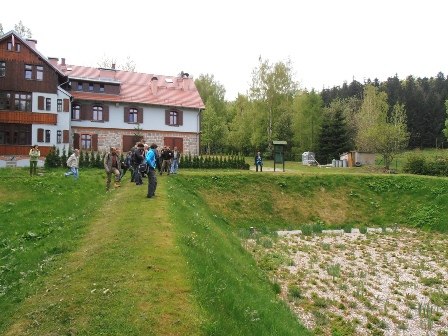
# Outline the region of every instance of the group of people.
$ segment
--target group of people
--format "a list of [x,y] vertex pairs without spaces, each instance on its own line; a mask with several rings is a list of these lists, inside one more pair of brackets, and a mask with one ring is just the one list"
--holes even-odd
[[164,171],[168,174],[176,174],[178,170],[181,154],[175,146],[172,151],[169,146],[165,146],[159,151],[157,150],[158,146],[154,143],[150,145],[138,142],[126,155],[123,161],[120,161],[120,157],[118,149],[114,147],[110,147],[110,152],[105,155],[104,160],[104,165],[107,177],[106,184],[106,191],[110,190],[112,175],[114,175],[114,187],[120,187],[120,181],[129,169],[131,173],[131,182],[133,182],[138,186],[143,184],[143,177],[148,176],[148,185],[147,198],[154,197],[157,185],[156,170],[162,175]]

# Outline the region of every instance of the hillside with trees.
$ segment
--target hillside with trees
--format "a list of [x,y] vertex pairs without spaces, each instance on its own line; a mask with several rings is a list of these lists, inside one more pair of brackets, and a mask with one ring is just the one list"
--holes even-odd
[[288,142],[286,159],[299,160],[302,152],[314,151],[322,164],[328,163],[342,153],[349,150],[371,151],[381,154],[386,167],[396,154],[406,149],[425,148],[443,148],[446,144],[446,138],[444,134],[446,115],[446,102],[448,98],[448,78],[440,71],[435,77],[416,78],[411,75],[401,81],[396,74],[383,82],[368,79],[363,83],[354,80],[350,83],[345,82],[340,86],[324,89],[320,92],[303,90],[293,78],[294,71],[290,61],[273,63],[260,57],[259,62],[252,72],[252,82],[247,95],[239,95],[235,101],[224,101],[225,89],[212,75],[201,75],[195,82],[206,106],[202,116],[202,152],[207,153],[237,152],[246,155],[252,155],[258,150],[263,151],[268,158],[271,152],[270,144],[272,140],[284,140]]

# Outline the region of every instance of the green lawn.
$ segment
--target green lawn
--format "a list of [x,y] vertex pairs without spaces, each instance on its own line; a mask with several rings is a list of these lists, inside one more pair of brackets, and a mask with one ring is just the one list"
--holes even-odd
[[159,177],[157,198],[147,200],[146,186],[138,187],[130,183],[128,174],[120,189],[105,193],[105,176],[102,170],[82,170],[79,181],[64,177],[62,170],[42,170],[42,176],[29,177],[27,169],[0,169],[0,335],[305,335],[310,334],[280,298],[278,285],[255,261],[243,243],[253,230],[269,235],[280,229],[300,229],[310,231],[332,228],[408,226],[428,230],[446,232],[448,219],[448,179],[421,176],[369,174],[366,170],[309,167],[286,162],[287,172],[265,172],[217,170],[181,170],[179,175]]

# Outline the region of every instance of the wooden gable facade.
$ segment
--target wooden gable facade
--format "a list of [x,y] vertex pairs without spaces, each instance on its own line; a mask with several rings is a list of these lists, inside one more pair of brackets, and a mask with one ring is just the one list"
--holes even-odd
[[71,65],[65,62],[65,58],[46,58],[36,50],[36,40],[25,40],[12,31],[0,37],[0,167],[4,167],[6,161],[19,157],[29,165],[28,154],[31,146],[35,144],[40,146],[42,165],[45,157],[54,146],[61,151],[77,148],[83,151],[106,152],[112,146],[119,148],[122,152],[129,150],[137,140],[162,146],[178,147],[181,152],[195,155],[199,154],[200,142],[200,113],[205,106],[191,76],[183,72],[176,76],[168,76],[125,71],[112,68],[100,68]]
[[[66,76],[56,68],[51,65],[46,58],[35,49],[35,40],[25,40],[12,31],[0,37],[0,157],[13,157],[28,156],[31,145],[39,144],[42,157],[46,155],[54,145],[62,147],[65,143],[68,147],[70,127],[68,115],[70,110],[70,95],[59,86],[67,80]],[[60,116],[64,112],[66,116]]]

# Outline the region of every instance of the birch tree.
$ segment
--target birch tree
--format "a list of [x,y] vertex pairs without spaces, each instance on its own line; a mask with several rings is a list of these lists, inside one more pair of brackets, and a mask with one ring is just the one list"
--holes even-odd
[[407,147],[409,140],[409,134],[406,123],[406,115],[404,105],[396,103],[389,116],[388,113],[389,107],[387,103],[387,94],[384,92],[379,92],[377,88],[371,85],[365,87],[363,103],[357,119],[358,123],[358,133],[356,139],[356,145],[359,150],[378,153],[382,156],[383,162],[386,170],[389,170],[390,166],[395,155]]

